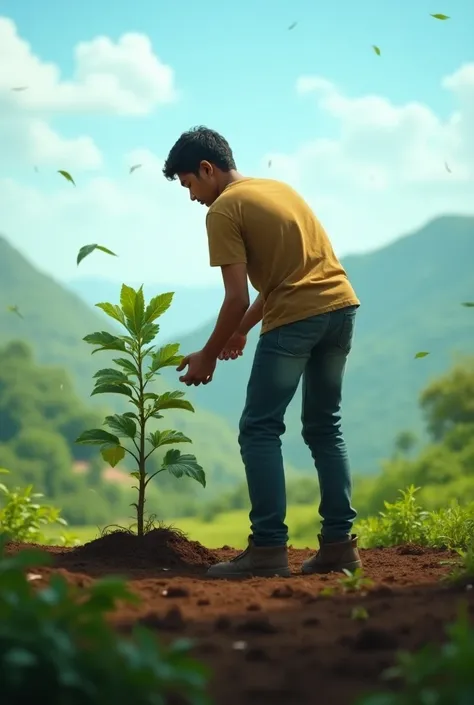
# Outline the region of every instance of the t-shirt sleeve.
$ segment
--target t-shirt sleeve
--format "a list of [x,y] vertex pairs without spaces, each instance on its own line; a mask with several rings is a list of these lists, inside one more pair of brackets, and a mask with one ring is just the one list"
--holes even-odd
[[246,251],[239,224],[232,218],[222,213],[216,212],[211,212],[207,214],[206,223],[209,247],[210,263],[211,267],[235,264],[243,264],[247,263],[247,258]]

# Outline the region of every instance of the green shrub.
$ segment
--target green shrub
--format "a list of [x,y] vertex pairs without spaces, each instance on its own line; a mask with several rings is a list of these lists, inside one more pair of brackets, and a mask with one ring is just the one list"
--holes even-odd
[[120,638],[104,618],[118,600],[132,602],[137,601],[117,578],[94,582],[92,586],[79,592],[71,588],[61,576],[54,575],[44,587],[34,589],[24,570],[49,563],[49,558],[40,551],[23,551],[11,557],[4,557],[4,547],[0,544],[0,668],[1,702],[10,705],[22,705],[31,701],[49,705],[167,705],[173,701],[184,705],[210,705],[206,694],[207,672],[201,665],[189,657],[190,642],[181,640],[167,647],[158,643],[152,633],[142,628],[135,628],[130,639]]

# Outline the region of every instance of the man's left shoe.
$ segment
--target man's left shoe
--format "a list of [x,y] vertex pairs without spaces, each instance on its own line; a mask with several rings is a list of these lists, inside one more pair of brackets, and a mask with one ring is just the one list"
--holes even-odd
[[290,577],[291,573],[288,562],[288,550],[286,545],[282,546],[268,547],[258,547],[254,545],[250,536],[248,548],[230,561],[215,564],[208,569],[207,574],[210,578],[229,579],[242,579],[256,577]]

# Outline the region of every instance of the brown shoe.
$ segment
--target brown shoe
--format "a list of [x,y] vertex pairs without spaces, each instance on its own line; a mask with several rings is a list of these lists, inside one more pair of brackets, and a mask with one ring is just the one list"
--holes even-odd
[[208,569],[207,574],[210,578],[231,579],[239,579],[257,577],[289,577],[291,574],[288,562],[288,553],[287,546],[265,547],[258,547],[254,545],[251,536],[247,549],[231,560],[213,565]]
[[357,545],[358,538],[355,534],[351,534],[346,540],[335,543],[325,542],[323,537],[319,534],[318,539],[320,545],[320,549],[317,554],[303,563],[302,568],[302,574],[323,574],[333,572],[342,572],[346,570],[353,572],[362,565]]

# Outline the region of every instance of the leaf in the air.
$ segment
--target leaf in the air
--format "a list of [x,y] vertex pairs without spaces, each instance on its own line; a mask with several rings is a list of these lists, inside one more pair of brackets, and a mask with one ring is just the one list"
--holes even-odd
[[289,25],[288,30],[292,30],[297,26],[298,22],[296,21]]
[[115,467],[125,456],[125,449],[119,445],[103,448],[101,451],[102,458],[107,462],[108,462],[111,467]]
[[154,321],[162,315],[170,306],[175,292],[167,292],[154,297],[150,301],[145,312],[145,322],[150,323]]
[[79,444],[96,445],[102,445],[106,444],[117,445],[119,444],[119,438],[103,429],[92,429],[83,432],[76,440],[75,442]]
[[129,172],[131,174],[138,169],[142,167],[142,164],[137,164],[130,167]]
[[372,45],[372,47],[375,53],[379,56],[381,55],[381,51],[379,47],[376,45]]
[[98,250],[112,256],[118,256],[114,252],[107,248],[101,245],[97,244],[91,244],[81,247],[81,248],[77,256],[77,265],[79,265],[82,260],[93,252],[93,251]]
[[429,355],[430,353],[426,351],[421,351],[417,353],[416,352],[415,359],[423,358]]
[[164,445],[169,445],[177,443],[192,443],[192,440],[180,432],[172,430],[165,430],[161,431],[157,431],[150,433],[147,440],[149,441],[154,448],[157,448]]
[[75,182],[73,178],[70,173],[64,170],[58,170],[58,173],[62,175],[64,178],[75,186],[76,186]]
[[114,414],[106,417],[104,423],[116,433],[118,437],[122,437],[135,438],[137,430],[135,421],[127,415]]
[[452,173],[452,171],[449,166],[447,162],[445,160],[444,164],[445,168],[448,173]]
[[24,91],[28,89],[28,86],[17,86],[19,87],[14,87],[10,90],[17,92],[21,92]]
[[190,477],[198,482],[204,487],[206,486],[206,482],[205,473],[202,467],[198,463],[194,455],[186,454],[182,455],[179,450],[171,449],[165,455],[162,462],[162,466],[163,470],[167,470],[171,474],[178,478],[185,476]]
[[10,305],[6,308],[8,308],[8,310],[16,315],[20,318],[22,319],[24,318],[20,311],[19,312],[19,307],[16,305]]
[[268,162],[268,168],[271,168],[272,164],[272,160],[270,159]]
[[432,16],[432,17],[439,20],[446,20],[450,18],[450,17],[444,14],[440,13],[435,13],[430,15]]
[[462,306],[470,308],[474,308],[474,302],[464,302],[463,301]]
[[184,392],[178,391],[174,391],[170,392],[166,392],[160,395],[155,401],[153,405],[154,412],[170,409],[179,409],[188,410],[194,412],[194,408],[190,402],[182,398],[184,396]]

